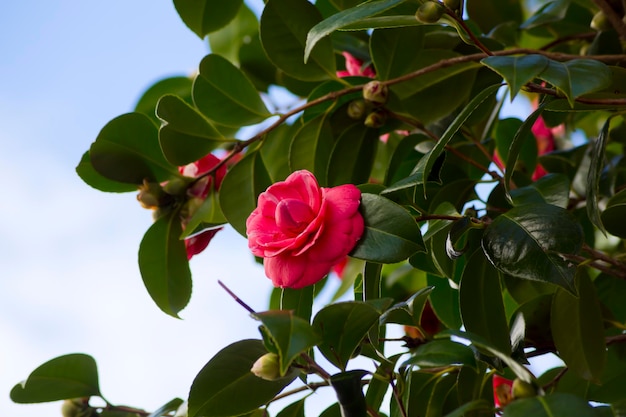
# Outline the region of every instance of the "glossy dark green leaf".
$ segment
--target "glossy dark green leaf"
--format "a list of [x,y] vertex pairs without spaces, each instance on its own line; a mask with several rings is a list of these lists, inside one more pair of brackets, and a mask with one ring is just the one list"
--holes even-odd
[[373,306],[367,303],[354,301],[331,304],[321,309],[315,316],[313,320],[313,326],[322,337],[322,343],[317,347],[329,361],[340,369],[345,370],[347,363],[371,327],[378,322],[380,314]]
[[496,72],[503,77],[509,86],[511,102],[517,94],[525,84],[531,81],[535,78],[548,67],[550,60],[542,55],[530,54],[531,55],[513,56],[491,56],[483,59],[481,63]]
[[579,397],[570,394],[560,393],[554,393],[543,397],[539,396],[531,398],[524,398],[511,402],[504,410],[503,417],[529,417],[527,416],[540,417],[569,416],[584,417],[596,417],[593,408],[584,400]]
[[323,411],[320,415],[319,417],[342,417],[340,408],[339,403],[334,403]]
[[575,294],[574,278],[577,266],[560,255],[576,255],[581,248],[583,241],[582,229],[571,213],[562,208],[547,204],[528,204],[511,209],[496,218],[486,229],[483,236],[482,245],[486,255],[494,266],[503,272],[516,277],[555,284]]
[[199,37],[203,38],[208,34],[219,29],[228,24],[237,14],[244,0],[230,0],[226,3],[219,0],[174,0],[174,5],[181,18],[190,29]]
[[460,329],[463,323],[461,319],[459,303],[459,294],[458,289],[452,288],[449,279],[427,274],[427,282],[429,286],[435,287],[430,295],[430,303],[437,317],[447,328],[454,329]]
[[[445,147],[462,126],[463,124],[478,106],[496,92],[500,87],[500,85],[494,85],[485,89],[471,100],[463,109],[449,126],[436,143],[432,150],[425,156],[425,162],[423,166],[423,177],[428,177],[435,165],[435,162],[444,151]],[[426,191],[426,184],[424,181],[424,194]]]
[[424,244],[419,227],[408,211],[388,199],[372,194],[362,193],[361,209],[365,222],[365,231],[358,244],[350,255],[354,257],[372,262],[387,263],[399,262],[408,258],[416,252],[425,250]]
[[305,417],[305,408],[304,410],[305,400],[303,399],[291,404],[282,409],[275,417]]
[[519,188],[509,191],[514,204],[517,206],[530,203],[545,203],[557,206],[563,208],[567,208],[569,201],[570,182],[566,176],[561,174],[548,174],[527,186]]
[[240,7],[235,17],[225,26],[209,35],[209,43],[211,52],[222,56],[235,64],[239,63],[239,56],[241,47],[246,44],[246,40],[255,36],[258,32],[258,21],[255,15],[244,2]]
[[178,97],[173,95],[165,95],[157,102],[156,115],[163,121],[159,131],[159,141],[164,155],[169,162],[178,166],[183,166],[200,159],[221,145],[227,142],[221,133],[215,128],[213,124],[195,109]]
[[460,309],[465,329],[470,332],[481,336],[501,352],[509,354],[511,350],[511,344],[507,319],[502,298],[502,289],[500,283],[500,273],[486,260],[482,251],[476,251],[469,259],[464,269],[459,291],[460,295]]
[[538,75],[539,78],[555,86],[559,91],[565,95],[569,103],[573,108],[575,99],[583,95],[601,90],[609,85],[612,80],[612,73],[608,66],[599,61],[587,59],[578,59],[560,63],[551,59],[547,68]]
[[325,114],[323,114],[304,124],[296,133],[293,137],[289,150],[289,164],[291,171],[305,169],[313,173],[321,185],[327,185],[326,177],[328,165],[334,144],[334,139],[332,134],[331,127]]
[[519,23],[522,21],[523,17],[522,7],[520,2],[513,0],[504,0],[496,2],[488,0],[468,0],[466,3],[467,12],[471,19],[478,24],[483,33],[488,33],[497,25],[503,22],[512,21]]
[[368,128],[361,124],[354,124],[343,131],[335,143],[328,164],[327,182],[329,186],[333,186],[350,183],[355,184],[359,184],[368,182],[373,167],[376,150],[377,149],[380,135],[378,129]]
[[621,323],[626,324],[626,305],[623,301],[626,297],[626,280],[606,274],[600,274],[594,281],[599,300],[610,310],[614,318]]
[[354,7],[335,14],[313,26],[307,35],[304,58],[305,62],[309,59],[311,52],[320,40],[324,38],[333,32],[340,29],[345,26],[355,23],[363,19],[377,15],[403,2],[405,0],[374,0],[358,7]]
[[609,129],[612,117],[609,117],[604,124],[597,139],[593,145],[588,176],[587,177],[586,197],[587,201],[587,213],[589,218],[594,225],[603,232],[606,233],[606,230],[603,224],[601,213],[598,205],[598,201],[601,197],[600,192],[600,185],[601,177],[605,164],[605,157],[606,147],[609,140]]
[[135,106],[134,112],[142,113],[151,118],[155,123],[159,124],[160,122],[156,115],[156,107],[158,102],[161,97],[167,94],[171,94],[179,97],[189,104],[193,104],[191,94],[193,79],[186,76],[177,76],[163,79],[158,81],[147,89],[140,98]]
[[297,375],[293,373],[274,381],[268,381],[255,376],[250,370],[256,360],[267,353],[261,341],[248,339],[236,342],[226,347],[216,354],[203,368],[195,378],[190,390],[188,402],[189,406],[188,413],[189,417],[201,416],[206,417],[227,417],[239,415],[255,410],[268,402],[285,387],[295,379]]
[[89,151],[92,166],[100,175],[110,180],[119,182],[140,185],[146,179],[152,182],[162,182],[179,175],[177,167],[168,162],[162,153],[158,139],[158,131],[156,127],[148,117],[139,113],[128,113],[112,120],[103,127]]
[[465,345],[460,343],[454,342],[450,340],[434,340],[420,345],[411,356],[402,365],[414,365],[423,368],[433,368],[456,366],[468,366],[472,368],[477,368],[476,360],[472,349]]
[[176,412],[178,409],[184,402],[181,398],[175,398],[162,406],[158,409],[148,415],[147,417],[160,417],[168,415],[173,412]]
[[334,388],[341,411],[342,417],[364,417],[367,413],[367,406],[362,389],[362,377],[369,372],[361,370],[352,370],[331,376],[330,381],[331,386]]
[[223,57],[215,54],[209,54],[200,63],[198,75],[194,81],[193,90],[193,98],[196,106],[205,116],[219,124],[232,127],[246,126],[258,123],[271,116],[255,87],[243,72]]
[[336,78],[336,67],[333,47],[330,38],[323,39],[307,54],[308,60],[304,59],[306,41],[309,30],[322,20],[322,16],[315,6],[305,0],[270,0],[266,3],[260,22],[260,33],[262,45],[269,59],[279,68],[289,75],[300,80],[313,81]]
[[320,342],[320,337],[307,321],[302,318],[295,315],[293,311],[281,310],[272,310],[267,312],[257,313],[253,316],[262,322],[267,332],[272,339],[273,344],[278,350],[281,377],[286,374],[290,365],[300,354],[305,352]]
[[622,239],[626,238],[626,223],[624,219],[626,215],[626,190],[622,190],[609,199],[605,209],[601,214],[601,220],[603,225],[607,232]]
[[221,208],[224,215],[233,228],[242,235],[246,237],[246,221],[248,217],[257,206],[257,198],[260,193],[264,191],[272,184],[259,152],[252,152],[246,156],[228,171],[221,185],[219,199]]
[[26,380],[14,386],[10,393],[11,400],[17,403],[37,403],[54,401],[73,398],[96,396],[100,395],[97,366],[95,361],[90,355],[76,353],[57,357],[39,366],[30,374]]
[[115,193],[137,191],[137,185],[119,182],[108,179],[97,172],[92,166],[89,151],[86,151],[83,155],[79,163],[76,168],[76,172],[85,183],[98,190],[106,192],[117,192]]
[[219,204],[218,194],[215,192],[210,192],[205,199],[202,204],[188,220],[184,230],[180,237],[182,239],[188,237],[205,229],[215,228],[227,222]]
[[604,337],[602,313],[595,289],[585,269],[581,268],[577,275],[578,298],[560,289],[555,294],[552,306],[551,321],[552,333],[556,347],[560,356],[571,370],[586,380],[598,382],[606,364],[606,349]]
[[493,411],[493,407],[487,400],[483,399],[477,399],[466,403],[459,407],[453,411],[445,415],[445,417],[463,417],[467,415],[472,415],[471,412],[483,412],[477,415],[487,415],[488,412]]
[[312,306],[315,294],[315,285],[310,285],[301,289],[281,288],[280,309],[283,310],[292,310],[295,315],[303,319],[307,322],[310,322],[312,311]]
[[140,272],[145,286],[152,299],[162,311],[174,317],[178,317],[178,313],[186,306],[190,299],[192,288],[191,276],[184,241],[179,239],[182,232],[181,222],[177,212],[173,211],[157,220],[146,232],[140,244],[138,259]]

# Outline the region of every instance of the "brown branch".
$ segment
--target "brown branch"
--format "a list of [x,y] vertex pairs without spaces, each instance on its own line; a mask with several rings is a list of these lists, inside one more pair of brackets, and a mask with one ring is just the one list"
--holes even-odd
[[626,340],[626,334],[622,334],[618,335],[612,336],[606,338],[605,341],[605,342],[607,346],[615,343],[625,342]]
[[583,256],[578,255],[564,254],[560,254],[565,258],[579,263],[578,267],[579,266],[588,266],[598,270],[599,271],[618,278],[622,279],[626,279],[626,272],[614,269],[609,267],[604,264],[599,263]]
[[613,8],[607,0],[592,0],[600,9],[620,36],[621,39],[626,39],[626,26],[622,20],[622,16],[619,15]]
[[450,151],[456,156],[474,166],[483,172],[492,176],[493,179],[498,181],[502,178],[498,174],[481,165],[461,152],[455,148],[451,146],[446,146],[446,150]]
[[446,14],[452,19],[457,22],[464,31],[472,41],[476,47],[488,55],[493,55],[493,52],[491,51],[478,39],[467,25],[462,17],[457,15],[454,11],[446,7]]
[[539,48],[539,50],[545,51],[550,49],[555,46],[568,42],[572,40],[579,40],[584,39],[582,40],[593,39],[597,34],[597,32],[588,32],[586,33],[582,33],[574,34],[557,39]]
[[402,416],[403,417],[408,417],[408,414],[406,409],[403,403],[399,393],[395,384],[391,378],[389,382],[389,383],[392,388],[392,392],[395,399],[398,405],[399,410]]
[[582,250],[590,254],[594,259],[603,261],[622,270],[626,271],[626,264],[623,263],[613,258],[602,252],[590,247],[586,244],[584,244]]

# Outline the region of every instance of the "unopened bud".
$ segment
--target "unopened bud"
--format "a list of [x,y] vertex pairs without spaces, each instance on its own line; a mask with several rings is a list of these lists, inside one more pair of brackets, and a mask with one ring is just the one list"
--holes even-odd
[[188,182],[181,178],[174,178],[163,185],[163,189],[166,193],[174,196],[183,194],[187,187]]
[[461,0],[443,0],[444,5],[450,9],[454,11],[456,11],[460,8]]
[[256,376],[266,380],[272,381],[280,378],[282,376],[280,374],[279,359],[278,355],[274,353],[267,353],[259,358],[252,366],[251,371]]
[[361,99],[357,99],[359,100],[354,100],[350,102],[347,109],[347,113],[349,117],[353,119],[358,120],[363,118],[367,109],[367,105],[365,101]]
[[387,103],[389,91],[387,86],[379,81],[372,81],[364,85],[363,90],[363,96],[365,100],[373,103],[379,105]]
[[425,1],[418,9],[415,15],[416,19],[420,22],[428,24],[436,23],[443,15],[445,11],[444,7],[437,1]]
[[61,407],[61,412],[63,417],[85,417],[90,415],[93,410],[88,403],[89,397],[85,397],[81,398],[68,399],[64,400]]
[[161,205],[161,201],[163,196],[163,191],[159,183],[152,183],[145,179],[144,178],[143,184],[138,186],[139,194],[138,192],[137,199],[142,206],[147,209],[156,209]]
[[385,124],[387,119],[387,112],[381,109],[377,109],[369,113],[364,122],[364,126],[372,128],[377,128],[381,127]]
[[205,200],[201,198],[195,197],[190,197],[187,201],[181,210],[180,215],[183,219],[188,219],[192,217],[197,211],[201,207]]
[[606,31],[612,29],[612,26],[606,15],[603,11],[598,11],[593,17],[590,24],[591,28],[598,31]]
[[537,388],[532,384],[524,381],[518,378],[513,381],[512,388],[512,395],[514,399],[534,397],[537,396],[538,392]]

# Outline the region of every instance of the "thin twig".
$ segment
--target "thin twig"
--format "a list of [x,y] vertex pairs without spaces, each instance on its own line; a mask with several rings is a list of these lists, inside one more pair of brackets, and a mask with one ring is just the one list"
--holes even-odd
[[608,1],[604,0],[592,0],[601,10],[614,28],[620,36],[621,39],[626,39],[626,26],[622,20],[622,16],[619,15],[613,8]]
[[472,41],[476,47],[488,55],[493,55],[493,52],[491,51],[478,39],[467,25],[462,17],[458,16],[452,9],[446,8],[446,14],[455,21],[459,24],[459,25],[469,37]]
[[401,399],[396,386],[393,380],[394,379],[390,379],[389,383],[392,388],[392,392],[395,399],[398,405],[400,412],[403,417],[408,417],[408,414]]
[[553,379],[542,387],[543,390],[546,391],[551,387],[557,384],[560,379],[566,374],[569,369],[568,367],[564,367]]
[[584,251],[588,253],[595,259],[603,261],[620,269],[626,271],[626,264],[623,263],[613,258],[602,252],[590,247],[585,243],[582,248]]
[[247,304],[242,300],[223,283],[222,281],[218,280],[218,284],[239,304],[250,313],[252,314],[256,314],[256,312]]

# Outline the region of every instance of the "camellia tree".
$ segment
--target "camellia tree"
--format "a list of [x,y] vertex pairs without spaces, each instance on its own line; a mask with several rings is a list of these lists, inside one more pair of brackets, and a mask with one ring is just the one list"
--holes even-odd
[[[265,416],[271,403],[298,394],[277,416],[304,416],[305,391],[334,390],[336,398],[323,413],[323,417],[394,416],[626,416],[626,263],[623,258],[626,229],[626,122],[625,2],[618,0],[492,1],[486,0],[267,0],[259,16],[240,0],[173,0],[180,17],[200,38],[208,37],[212,53],[203,58],[194,77],[165,78],[146,91],[133,113],[121,115],[105,125],[76,168],[85,183],[104,192],[135,192],[141,205],[152,210],[154,218],[139,247],[139,270],[148,293],[163,312],[175,317],[190,301],[192,282],[188,259],[201,253],[227,223],[248,240],[250,250],[276,287],[266,311],[255,311],[225,288],[258,321],[260,333],[225,347],[198,372],[186,400],[174,399],[152,413],[111,404],[92,406],[88,397],[101,397],[95,360],[86,354],[69,354],[44,363],[11,391],[12,400],[21,403],[63,400],[64,416]],[[337,297],[313,315],[311,307],[324,284],[337,274],[342,278]],[[556,356],[555,367],[537,375],[529,371],[529,357]],[[271,105],[278,90],[291,91],[294,102],[284,111]],[[504,117],[502,107],[516,102],[524,117]],[[386,337],[389,325],[405,329],[403,338]]]

